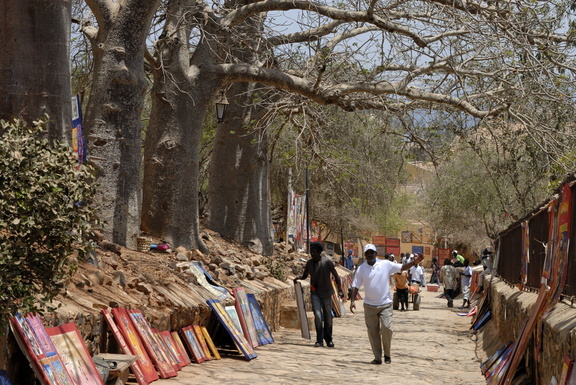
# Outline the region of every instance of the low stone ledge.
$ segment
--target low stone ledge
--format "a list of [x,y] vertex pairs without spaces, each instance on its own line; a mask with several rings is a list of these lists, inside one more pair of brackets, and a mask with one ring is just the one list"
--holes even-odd
[[[553,376],[560,380],[564,356],[568,354],[572,356],[572,352],[576,352],[576,307],[560,301],[546,316],[543,323],[541,339],[542,343],[542,350],[537,360],[535,359],[534,348],[534,340],[533,335],[525,354],[524,359],[528,371],[532,378],[539,377],[537,383],[548,384]],[[480,333],[487,333],[482,329],[495,328],[498,334],[499,344],[516,341],[526,321],[530,316],[532,308],[539,293],[523,292],[496,277],[494,277],[491,284],[492,296],[491,306],[492,314],[492,320],[480,330]],[[490,284],[490,276],[486,276],[486,285]]]

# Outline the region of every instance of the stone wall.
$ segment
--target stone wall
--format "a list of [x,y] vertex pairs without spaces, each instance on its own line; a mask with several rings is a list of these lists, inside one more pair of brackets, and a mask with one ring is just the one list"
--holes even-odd
[[[534,383],[549,384],[553,375],[560,380],[564,355],[569,354],[574,360],[576,352],[576,308],[570,303],[560,302],[555,307],[544,319],[542,333],[542,350],[539,357],[535,360],[535,342],[533,336],[529,343],[524,358],[528,372],[533,379],[540,379]],[[492,302],[491,300],[492,320],[483,328],[496,328],[501,343],[512,341],[515,342],[525,323],[530,316],[532,307],[539,294],[535,292],[522,292],[517,288],[509,285],[498,278],[493,278],[491,285]],[[487,285],[491,277],[487,276]]]

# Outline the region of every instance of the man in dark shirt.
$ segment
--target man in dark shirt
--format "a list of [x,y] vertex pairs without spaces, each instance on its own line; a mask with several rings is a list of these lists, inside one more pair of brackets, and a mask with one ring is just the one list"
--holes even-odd
[[303,280],[310,276],[311,301],[314,315],[316,332],[317,336],[315,346],[322,347],[325,340],[328,347],[334,347],[332,336],[333,323],[331,298],[334,292],[330,274],[334,277],[339,296],[343,298],[340,279],[336,271],[334,262],[330,259],[321,255],[323,248],[322,244],[318,242],[312,242],[310,245],[310,251],[311,259],[307,261],[302,276],[294,278],[294,283],[298,280]]

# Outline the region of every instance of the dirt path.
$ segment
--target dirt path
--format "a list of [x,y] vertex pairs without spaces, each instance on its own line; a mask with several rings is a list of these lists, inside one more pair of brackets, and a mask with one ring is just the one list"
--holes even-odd
[[[299,384],[310,383],[315,385],[341,383],[356,384],[423,384],[476,385],[486,383],[479,369],[479,361],[476,356],[474,338],[470,332],[470,318],[456,315],[458,308],[447,309],[445,300],[437,298],[437,293],[423,291],[420,311],[395,312],[393,321],[394,335],[392,343],[392,364],[373,365],[368,363],[373,359],[365,328],[362,302],[357,302],[356,314],[350,314],[346,303],[347,314],[334,322],[334,348],[314,348],[312,340],[302,339],[299,329],[282,329],[274,333],[275,343],[256,348],[258,358],[248,361],[243,359],[231,358],[189,365],[179,372],[177,377],[156,382],[160,385],[217,384]],[[454,302],[459,306],[461,301]]]

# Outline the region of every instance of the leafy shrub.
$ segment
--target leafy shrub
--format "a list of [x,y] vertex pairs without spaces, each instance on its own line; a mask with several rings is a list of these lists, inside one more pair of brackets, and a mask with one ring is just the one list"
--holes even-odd
[[87,166],[79,166],[69,146],[57,143],[50,144],[46,138],[46,129],[43,120],[30,126],[21,121],[7,122],[0,119],[0,325],[5,326],[9,317],[17,311],[25,313],[32,311],[41,312],[47,308],[51,309],[50,302],[63,288],[67,279],[77,266],[77,260],[84,257],[90,248],[91,223],[94,212],[88,205],[96,190],[90,183],[90,171]]

